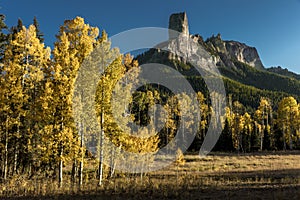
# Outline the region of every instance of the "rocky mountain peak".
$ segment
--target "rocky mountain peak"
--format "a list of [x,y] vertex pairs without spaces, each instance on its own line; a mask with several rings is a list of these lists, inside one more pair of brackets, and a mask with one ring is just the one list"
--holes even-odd
[[246,64],[257,69],[263,70],[264,68],[257,51],[256,48],[248,46],[242,43],[233,41],[226,41],[222,39],[220,33],[208,39],[205,43],[201,36],[197,34],[193,36],[189,36],[189,28],[187,14],[184,12],[180,13],[175,13],[170,16],[169,21],[169,39],[172,40],[176,38],[177,42],[169,47],[173,49],[173,52],[177,53],[181,51],[180,47],[186,48],[185,42],[182,38],[178,40],[179,36],[182,35],[190,37],[195,41],[197,41],[201,45],[209,52],[214,55],[215,63],[219,66],[225,66],[231,68],[237,68],[233,62],[234,61],[238,61]]
[[[187,16],[185,12],[181,12],[183,13],[176,13],[171,15],[169,21],[169,29],[176,31],[183,34],[187,36],[189,36],[189,31],[188,20]],[[169,39],[173,39],[178,37],[178,33],[173,33],[175,32],[171,31],[169,33]]]
[[216,57],[217,63],[215,63],[219,66],[226,66],[232,68],[236,68],[234,63],[232,62],[234,61],[238,61],[246,64],[257,69],[261,70],[265,69],[262,63],[258,53],[255,47],[251,47],[243,43],[235,41],[228,41],[222,40],[220,33],[216,36],[212,36],[206,40],[207,50],[210,52],[215,56],[217,55],[217,59]]
[[253,67],[257,69],[264,69],[264,67],[261,61],[257,51],[256,48],[248,46],[246,44],[233,41],[226,41],[226,49],[230,56],[235,59],[241,62]]
[[[204,41],[200,34],[190,35],[187,14],[183,12],[181,13],[175,13],[170,16],[169,21],[169,41],[159,44],[156,48],[160,50],[154,50],[147,53],[147,59],[153,61],[160,59],[167,61],[181,63],[184,65],[187,64],[188,59],[195,58],[193,59],[203,60],[207,63],[212,63],[221,69],[221,68],[236,71],[242,69],[241,63],[259,70],[265,70],[256,48],[252,47],[240,42],[223,40],[220,33],[211,37]],[[139,62],[143,63],[145,60],[140,55]],[[194,43],[189,42],[194,40]],[[165,53],[161,52],[165,51]]]

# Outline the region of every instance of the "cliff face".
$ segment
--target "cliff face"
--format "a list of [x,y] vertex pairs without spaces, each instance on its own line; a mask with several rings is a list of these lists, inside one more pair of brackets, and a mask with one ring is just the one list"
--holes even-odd
[[242,43],[237,42],[233,41],[226,41],[225,43],[226,49],[228,53],[230,56],[231,57],[241,62],[249,65],[257,69],[264,69],[264,67],[261,61],[257,51],[256,48],[252,47],[250,47]]
[[205,43],[208,51],[213,55],[214,55],[216,62],[217,66],[223,67],[227,67],[236,69],[237,67],[235,65],[234,61],[238,61],[260,70],[263,70],[264,68],[257,51],[256,48],[248,46],[246,44],[235,41],[226,41],[222,40],[220,33],[216,36],[212,36],[211,38],[207,39]]

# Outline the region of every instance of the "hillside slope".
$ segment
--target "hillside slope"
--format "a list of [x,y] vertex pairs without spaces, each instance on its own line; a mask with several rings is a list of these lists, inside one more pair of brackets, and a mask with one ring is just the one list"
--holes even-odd
[[[169,28],[186,35],[199,44],[204,50],[201,55],[205,59],[210,59],[206,62],[213,62],[218,68],[223,77],[225,87],[227,94],[231,94],[235,100],[242,102],[246,107],[255,108],[260,100],[260,97],[269,97],[274,103],[279,101],[282,97],[291,95],[298,99],[300,95],[300,75],[295,74],[286,70],[279,68],[274,68],[266,69],[263,65],[255,47],[250,47],[243,43],[235,41],[226,41],[222,40],[221,35],[213,36],[204,41],[202,37],[198,34],[194,35],[189,35],[188,24],[186,13],[178,13],[170,16],[169,24]],[[162,48],[152,49],[136,57],[140,64],[151,63],[158,63],[165,64],[172,67],[184,75],[190,82],[195,90],[205,92],[206,88],[204,82],[195,68],[182,57],[178,56],[182,52],[186,51],[186,47],[181,40],[173,41],[178,36],[169,34],[170,40],[162,45],[176,53],[176,54],[166,51]],[[186,55],[192,55],[194,50],[191,46]],[[212,58],[207,58],[208,53]]]

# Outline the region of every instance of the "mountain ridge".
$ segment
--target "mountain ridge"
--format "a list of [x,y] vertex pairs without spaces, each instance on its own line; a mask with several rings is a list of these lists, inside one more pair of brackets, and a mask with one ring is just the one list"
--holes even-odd
[[[198,34],[190,34],[189,32],[187,14],[185,12],[181,13],[171,14],[169,21],[169,28],[178,32],[175,34],[169,31],[169,36],[170,40],[162,45],[160,46],[167,46],[169,51],[165,51],[158,45],[157,49],[153,49],[143,53],[143,54],[136,57],[140,64],[142,64],[149,62],[159,62],[162,64],[166,64],[176,69],[186,76],[190,78],[194,76],[198,76],[196,71],[191,69],[192,67],[191,63],[188,63],[182,52],[188,51],[186,54],[191,56],[194,52],[193,48],[191,47],[187,50],[182,39],[173,39],[181,34],[187,36],[191,39],[199,44],[203,49],[203,55],[207,62],[213,62],[218,68],[224,80],[230,80],[235,81],[229,83],[231,86],[225,84],[226,92],[230,94],[236,92],[232,86],[232,83],[236,88],[238,83],[245,86],[244,89],[250,86],[259,89],[259,95],[262,96],[261,91],[265,91],[266,97],[270,97],[274,101],[278,101],[278,97],[281,97],[291,95],[298,99],[300,96],[300,75],[294,73],[282,68],[267,68],[263,65],[259,55],[257,49],[239,41],[229,40],[223,40],[220,33],[204,40],[202,36]],[[254,97],[252,102],[247,102],[248,106],[252,107],[258,103],[260,97]],[[193,84],[197,85],[196,90],[201,90],[201,86],[193,80]],[[239,99],[238,94],[232,96],[235,96],[237,101]],[[207,58],[206,54],[209,54],[211,58]],[[245,94],[243,98],[247,98]]]

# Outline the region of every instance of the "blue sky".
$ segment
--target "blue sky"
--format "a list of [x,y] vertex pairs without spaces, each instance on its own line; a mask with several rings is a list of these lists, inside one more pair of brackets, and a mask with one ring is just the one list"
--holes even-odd
[[45,35],[45,42],[48,46],[52,46],[60,26],[65,19],[71,19],[77,16],[83,16],[89,24],[106,30],[110,36],[132,28],[147,27],[168,27],[168,20],[171,13],[186,11],[188,16],[190,28],[190,33],[194,34],[199,33],[205,39],[213,34],[221,33],[223,39],[228,40],[236,40],[257,48],[263,62],[266,67],[279,65],[292,71],[300,73],[300,0],[189,0],[185,1],[181,0],[109,0],[105,1],[95,0],[53,0],[49,1],[27,0],[0,0],[0,13],[6,14],[6,24],[10,26],[15,25],[19,17],[21,18],[26,26],[32,23],[33,16],[37,16],[41,29]]

